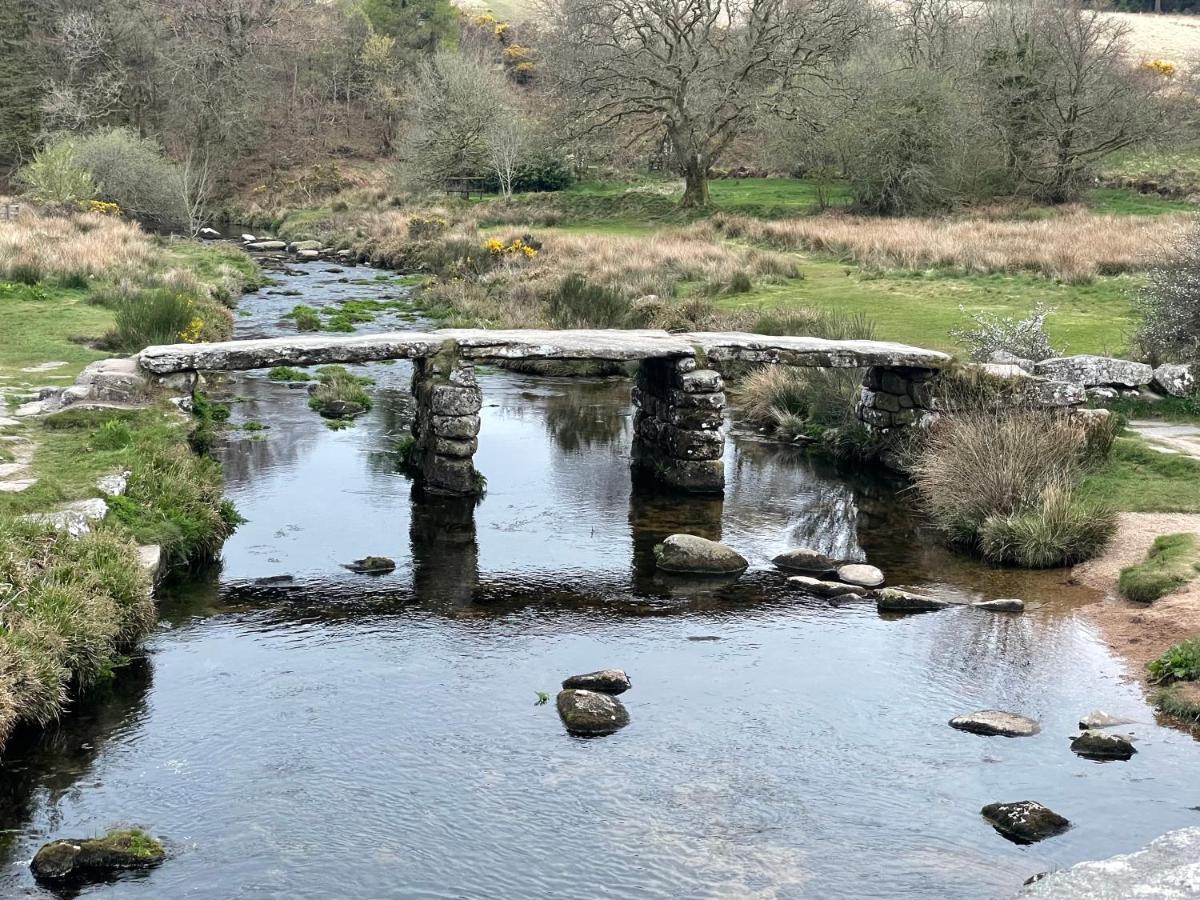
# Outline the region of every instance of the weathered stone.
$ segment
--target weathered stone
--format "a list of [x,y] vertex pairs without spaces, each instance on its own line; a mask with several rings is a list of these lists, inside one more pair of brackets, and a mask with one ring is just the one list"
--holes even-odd
[[1102,710],[1094,710],[1080,719],[1078,728],[1088,730],[1130,724],[1131,720],[1113,716]]
[[557,695],[556,702],[557,711],[568,732],[580,736],[596,736],[612,734],[629,723],[629,713],[621,702],[610,694],[580,689],[564,689]]
[[287,246],[286,242],[277,240],[262,240],[246,243],[246,249],[261,252],[285,250]]
[[891,612],[906,613],[936,611],[945,609],[955,605],[948,601],[895,588],[886,588],[876,593],[877,607],[880,612]]
[[722,392],[724,388],[723,378],[717,372],[710,370],[697,370],[681,374],[677,378],[677,382],[685,393],[713,393]]
[[431,388],[429,407],[434,416],[469,416],[478,413],[483,405],[480,392],[476,389],[448,384],[434,384]]
[[850,595],[857,596],[865,596],[867,589],[860,586],[846,583],[822,580],[808,576],[792,576],[787,579],[789,585],[823,597],[834,597]]
[[37,852],[31,863],[31,870],[38,880],[52,883],[77,881],[82,882],[104,878],[116,871],[154,867],[165,859],[165,852],[158,842],[141,832],[132,830],[116,832],[98,838],[58,840],[45,845]]
[[1178,397],[1187,397],[1196,392],[1196,380],[1193,367],[1188,365],[1174,364],[1163,364],[1154,370],[1152,384],[1167,395]]
[[984,710],[958,716],[949,721],[950,727],[980,735],[1014,737],[1031,736],[1040,732],[1040,725],[1032,719],[1014,713],[998,710]]
[[1151,383],[1154,369],[1144,364],[1125,360],[1089,355],[1078,355],[1044,360],[1035,364],[1035,373],[1054,380],[1071,382],[1090,387],[1114,385],[1134,388]]
[[1000,834],[1018,843],[1033,843],[1061,833],[1070,826],[1069,820],[1035,801],[1020,801],[1007,803],[994,803],[983,807],[981,813]]
[[287,246],[287,250],[292,253],[298,253],[302,251],[309,251],[320,250],[322,245],[321,242],[314,240],[301,240],[293,242]]
[[479,415],[449,416],[433,415],[430,420],[433,433],[439,437],[461,440],[476,437],[479,433],[481,421]]
[[1016,598],[1004,598],[977,602],[971,605],[976,608],[994,612],[1010,612],[1015,613],[1024,611],[1025,605],[1023,600]]
[[899,412],[901,408],[900,400],[900,396],[895,395],[883,392],[876,392],[871,394],[871,404],[874,409],[890,412]]
[[478,439],[472,438],[459,440],[436,436],[433,441],[433,452],[440,456],[468,459],[472,458],[478,447]]
[[1092,759],[1101,760],[1113,759],[1118,760],[1128,760],[1137,751],[1128,737],[1090,728],[1071,741],[1071,750],[1080,756]]
[[690,409],[673,407],[667,409],[662,418],[663,423],[689,430],[715,430],[721,428],[724,423],[724,409]]
[[21,517],[27,520],[49,525],[57,529],[65,531],[73,537],[78,537],[90,532],[94,523],[100,521],[107,515],[108,507],[104,500],[99,498],[90,498],[69,503],[52,512],[31,514]]
[[858,563],[850,563],[839,567],[836,571],[837,577],[842,582],[869,588],[878,587],[884,583],[884,575],[877,567]]
[[793,548],[775,557],[772,562],[780,568],[792,571],[825,575],[834,573],[838,565],[837,561],[828,556],[817,551],[805,548]]
[[724,435],[719,431],[695,430],[683,429],[665,424],[662,428],[660,438],[671,457],[682,460],[718,460],[724,455]]
[[726,402],[725,394],[721,392],[700,394],[696,393],[689,393],[676,389],[671,389],[666,398],[671,407],[686,409],[724,409]]
[[890,394],[899,395],[907,393],[909,388],[909,381],[896,371],[888,370],[883,370],[880,374],[879,381],[880,391]]
[[314,261],[319,259],[321,255],[320,251],[315,249],[299,250],[296,254],[297,259],[301,261]]
[[420,465],[420,470],[425,488],[434,493],[441,493],[471,495],[480,493],[481,489],[478,475],[471,459],[455,458],[428,453]]
[[164,573],[164,559],[161,546],[156,544],[140,545],[137,548],[138,564],[140,569],[148,575],[153,583],[157,583]]
[[394,571],[396,567],[395,561],[389,558],[380,556],[368,556],[343,565],[343,567],[353,572],[361,574],[385,574]]
[[1002,350],[995,350],[989,356],[987,362],[990,364],[995,364],[1009,366],[1014,366],[1031,373],[1035,365],[1035,361],[1020,357],[1008,351]]
[[735,361],[755,363],[769,363],[828,368],[863,368],[873,366],[934,370],[943,368],[951,362],[949,355],[901,344],[875,341],[839,341],[810,337],[772,336],[738,333],[695,332],[678,335],[690,344],[701,348],[710,364],[719,370],[725,362]]
[[580,689],[614,695],[623,693],[631,688],[631,683],[627,674],[621,669],[605,669],[597,671],[568,677],[562,683],[562,689]]
[[654,470],[660,483],[674,489],[691,493],[720,493],[724,488],[724,463],[722,459],[706,460],[660,459],[654,465]]
[[740,554],[723,544],[694,535],[684,534],[673,534],[654,548],[658,567],[664,571],[703,574],[723,574],[740,573],[748,567],[748,562]]
[[994,378],[1009,379],[1028,379],[1033,377],[1028,371],[1019,366],[993,363],[978,364],[977,368],[985,374]]
[[1047,873],[1024,889],[1019,895],[1024,900],[1130,900],[1137,898],[1148,900],[1184,900],[1200,896],[1200,873],[1197,863],[1200,858],[1200,826],[1169,832],[1139,851],[1098,861],[1083,862],[1059,871]]
[[99,479],[96,484],[98,490],[103,494],[110,497],[123,496],[127,489],[130,472],[126,471],[103,476]]

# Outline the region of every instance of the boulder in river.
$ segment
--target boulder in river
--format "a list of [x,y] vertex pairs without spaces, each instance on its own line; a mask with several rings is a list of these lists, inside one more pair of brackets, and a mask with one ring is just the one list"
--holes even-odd
[[205,240],[216,240],[221,239],[222,236],[220,232],[210,227],[203,227],[198,233],[198,237]]
[[612,695],[620,694],[631,688],[631,682],[626,672],[622,669],[612,668],[583,674],[571,676],[562,682],[562,689],[580,689],[600,692]]
[[1113,716],[1102,710],[1093,710],[1081,718],[1078,727],[1085,730],[1098,729],[1126,724],[1130,724],[1132,720]]
[[739,573],[748,568],[748,562],[734,550],[723,544],[690,534],[674,534],[655,547],[654,551],[658,567],[664,571],[716,575]]
[[1025,608],[1024,600],[1015,598],[1002,598],[991,600],[977,602],[971,605],[976,608],[994,612],[1023,612]]
[[262,240],[250,243],[246,245],[246,249],[263,252],[272,251],[284,250],[287,245],[284,241],[274,240]]
[[1137,752],[1128,736],[1092,729],[1088,729],[1071,741],[1071,750],[1081,757],[1097,760],[1128,760]]
[[880,612],[894,612],[903,613],[924,612],[941,610],[955,605],[948,601],[895,588],[886,588],[876,593],[877,607]]
[[839,567],[836,572],[838,579],[844,583],[856,585],[866,588],[878,587],[884,583],[884,575],[878,568],[865,564],[851,563]]
[[830,557],[817,551],[805,548],[793,548],[773,558],[773,564],[782,569],[810,574],[825,575],[834,573],[839,563]]
[[563,689],[558,695],[556,701],[557,710],[564,725],[570,734],[582,736],[595,736],[612,734],[630,722],[629,712],[617,698],[606,693],[580,689]]
[[98,838],[56,840],[43,846],[31,861],[31,870],[38,880],[48,882],[84,882],[92,880],[102,880],[114,873],[123,870],[148,868],[160,864],[165,858],[165,851],[159,842],[138,828],[111,832]]
[[958,716],[949,721],[949,725],[959,730],[981,735],[992,736],[1019,737],[1036,735],[1040,730],[1040,725],[1032,719],[1018,714],[999,710],[983,710]]
[[827,581],[806,576],[792,576],[787,579],[789,585],[823,597],[854,596],[862,596],[866,594],[866,589],[860,586],[839,582]]
[[1000,834],[1017,843],[1033,843],[1060,833],[1070,826],[1069,820],[1037,802],[1023,801],[1003,803],[993,803],[983,807],[981,813]]
[[386,574],[395,570],[397,564],[390,558],[379,556],[368,556],[344,565],[346,569],[359,574]]

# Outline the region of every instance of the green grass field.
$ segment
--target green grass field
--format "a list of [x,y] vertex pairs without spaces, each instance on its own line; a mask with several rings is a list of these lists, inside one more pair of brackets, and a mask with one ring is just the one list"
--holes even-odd
[[53,376],[76,375],[86,364],[108,355],[87,347],[84,341],[97,338],[111,328],[114,320],[112,311],[86,302],[88,290],[0,283],[0,374],[18,383],[39,377],[30,373],[22,373],[20,369],[48,361],[65,361],[68,366],[46,373]]

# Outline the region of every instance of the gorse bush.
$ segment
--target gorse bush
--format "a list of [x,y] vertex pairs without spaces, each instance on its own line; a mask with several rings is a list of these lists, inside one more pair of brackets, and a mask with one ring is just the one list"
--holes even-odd
[[970,313],[960,306],[960,311],[974,323],[970,327],[950,329],[950,335],[964,344],[968,349],[973,360],[981,362],[988,362],[994,353],[1001,352],[1035,362],[1063,355],[1051,343],[1045,328],[1046,319],[1054,311],[1038,302],[1027,317],[1019,319],[1009,316],[996,316],[985,313]]
[[115,327],[105,339],[106,346],[118,352],[134,353],[148,346],[207,340],[226,340],[232,335],[232,318],[228,310],[219,303],[204,296],[165,286],[139,288],[128,286],[119,292],[98,295],[98,301],[115,309]]
[[1171,246],[1169,257],[1149,273],[1147,285],[1138,297],[1137,307],[1141,317],[1133,343],[1144,358],[1156,364],[1167,361],[1200,364],[1200,226],[1195,226]]
[[935,525],[953,542],[979,550],[989,561],[1044,568],[1077,562],[1099,551],[1115,530],[1116,514],[1102,505],[1081,499],[1078,485],[1089,466],[1097,464],[1089,445],[1088,424],[1040,411],[967,412],[942,418],[913,452],[912,475],[920,500]]
[[1144,562],[1124,568],[1120,573],[1119,588],[1122,595],[1131,600],[1142,602],[1152,602],[1200,576],[1200,552],[1195,535],[1190,533],[1176,533],[1156,538]]

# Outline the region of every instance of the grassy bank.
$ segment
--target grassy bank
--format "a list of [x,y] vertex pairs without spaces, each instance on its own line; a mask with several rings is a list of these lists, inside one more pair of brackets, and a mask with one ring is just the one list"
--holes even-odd
[[[0,493],[0,747],[17,723],[45,724],[59,715],[70,693],[113,675],[125,653],[154,623],[149,577],[138,563],[138,544],[158,544],[169,568],[184,568],[212,558],[240,520],[223,496],[220,467],[214,460],[193,452],[194,434],[206,424],[166,403],[146,409],[72,408],[4,430],[4,448],[32,447],[32,460],[20,476],[37,478],[24,492]],[[121,220],[94,215],[69,217],[30,216],[15,225],[0,225],[0,317],[0,390],[13,404],[34,385],[65,386],[89,362],[114,353],[140,349],[142,338],[197,339],[216,325],[194,322],[203,316],[222,323],[245,287],[261,281],[256,264],[235,248],[155,239]],[[125,495],[108,498],[109,515],[80,540],[24,518],[53,511],[64,503],[102,496],[98,478],[128,472]],[[175,318],[152,328],[156,308],[171,305]],[[65,363],[46,371],[22,371],[50,361]]]

